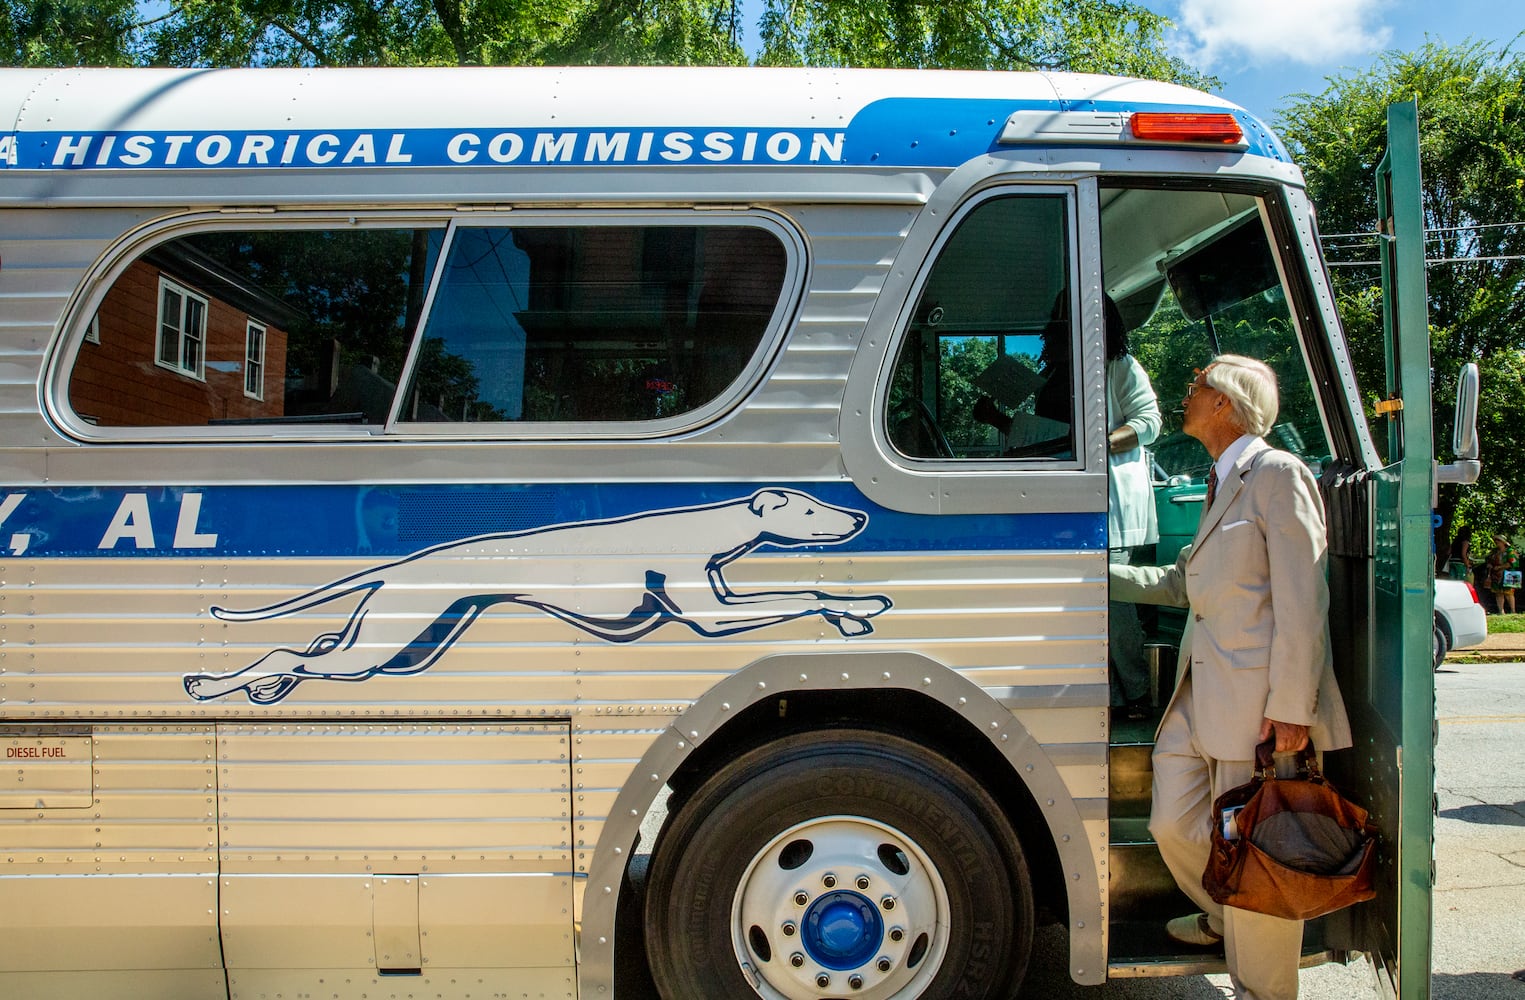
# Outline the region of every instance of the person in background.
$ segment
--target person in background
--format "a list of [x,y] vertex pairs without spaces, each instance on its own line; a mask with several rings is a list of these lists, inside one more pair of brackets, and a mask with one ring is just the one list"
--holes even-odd
[[[1487,614],[1496,614],[1498,610],[1490,585],[1488,559],[1491,554],[1485,555],[1473,548],[1469,543],[1468,551],[1473,585],[1479,602]],[[1476,548],[1485,548],[1490,536],[1484,535]]]
[[[1159,403],[1147,374],[1130,352],[1128,337],[1120,311],[1110,296],[1104,296],[1107,365],[1106,374],[1108,426],[1108,530],[1109,564],[1125,565],[1154,555],[1147,549],[1159,540],[1148,447],[1155,441],[1163,424]],[[1142,720],[1148,716],[1150,681],[1137,605],[1116,599],[1109,600],[1109,638],[1112,669],[1110,686],[1112,706],[1130,720]]]
[[1333,671],[1328,632],[1327,547],[1324,510],[1317,485],[1304,462],[1264,441],[1280,404],[1275,373],[1261,361],[1221,354],[1189,385],[1184,400],[1183,430],[1203,444],[1212,459],[1208,495],[1194,539],[1171,566],[1110,566],[1113,596],[1124,600],[1189,607],[1175,689],[1158,730],[1153,758],[1153,800],[1149,828],[1176,882],[1203,911],[1169,920],[1168,936],[1189,947],[1223,948],[1238,1000],[1296,1000],[1304,923],[1216,904],[1201,885],[1210,850],[1214,798],[1252,777],[1256,744],[1273,739],[1276,752],[1284,755],[1313,743],[1320,752],[1352,746],[1351,730]]
[[1488,588],[1493,596],[1497,614],[1515,614],[1515,591],[1520,585],[1521,560],[1519,552],[1504,535],[1494,535],[1494,551],[1487,556],[1486,564],[1488,579]]
[[1448,566],[1452,578],[1465,581],[1470,580],[1473,574],[1474,560],[1471,545],[1473,530],[1471,526],[1464,526],[1459,531],[1452,547],[1452,556]]

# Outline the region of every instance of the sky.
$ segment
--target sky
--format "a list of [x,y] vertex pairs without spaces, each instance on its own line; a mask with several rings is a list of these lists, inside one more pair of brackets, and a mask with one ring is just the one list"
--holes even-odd
[[1377,54],[1386,50],[1413,51],[1429,40],[1455,45],[1470,40],[1525,48],[1525,0],[1142,0],[1143,5],[1170,18],[1176,26],[1168,37],[1171,51],[1222,81],[1221,95],[1270,122],[1290,94],[1323,92],[1327,77],[1370,68]]

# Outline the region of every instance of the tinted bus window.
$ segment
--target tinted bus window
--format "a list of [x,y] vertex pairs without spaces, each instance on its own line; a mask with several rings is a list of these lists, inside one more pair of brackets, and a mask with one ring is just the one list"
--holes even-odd
[[427,322],[401,420],[425,422],[615,422],[655,420],[691,412],[718,397],[750,363],[778,305],[786,270],[785,248],[774,234],[754,226],[590,226],[460,227],[455,231]]
[[1058,194],[996,197],[977,205],[960,222],[940,251],[927,279],[897,359],[888,400],[887,431],[896,448],[907,457],[936,459],[1073,458],[1072,337],[1067,274],[1069,255],[1066,199]]
[[279,423],[385,423],[445,231],[441,229],[268,230],[202,233],[159,244],[129,265],[106,294],[91,326],[99,334],[81,344],[69,381],[69,401],[77,416],[98,426],[159,427]]

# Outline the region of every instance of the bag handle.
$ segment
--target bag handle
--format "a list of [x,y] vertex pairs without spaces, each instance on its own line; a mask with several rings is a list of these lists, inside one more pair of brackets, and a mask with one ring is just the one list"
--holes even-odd
[[[1256,746],[1256,777],[1262,780],[1272,780],[1276,778],[1276,772],[1274,759],[1275,747],[1275,732],[1271,736]],[[1296,751],[1299,775],[1309,781],[1323,782],[1315,749],[1311,738],[1301,751]]]

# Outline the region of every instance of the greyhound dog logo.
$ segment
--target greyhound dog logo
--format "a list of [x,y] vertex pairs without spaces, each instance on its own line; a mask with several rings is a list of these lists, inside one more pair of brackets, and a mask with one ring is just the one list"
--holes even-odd
[[[761,546],[790,547],[839,544],[862,532],[869,519],[865,513],[831,505],[798,490],[775,488],[723,503],[551,526],[522,532],[481,535],[437,546],[345,578],[277,604],[252,610],[210,609],[215,618],[231,622],[270,621],[358,595],[353,612],[340,631],[318,635],[305,649],[276,648],[243,669],[225,674],[186,674],[183,685],[190,696],[203,702],[242,691],[253,704],[278,703],[305,680],[363,681],[378,675],[409,675],[425,671],[442,657],[480,615],[495,605],[509,603],[533,608],[605,640],[622,643],[638,640],[669,623],[679,623],[706,637],[723,637],[817,614],[847,637],[872,633],[870,620],[893,605],[885,596],[842,596],[808,589],[738,594],[724,580],[725,567]],[[429,601],[436,615],[420,632],[416,624],[420,601]],[[502,579],[506,567],[523,568],[518,574],[536,583],[517,586]],[[568,606],[575,591],[577,607]]]

